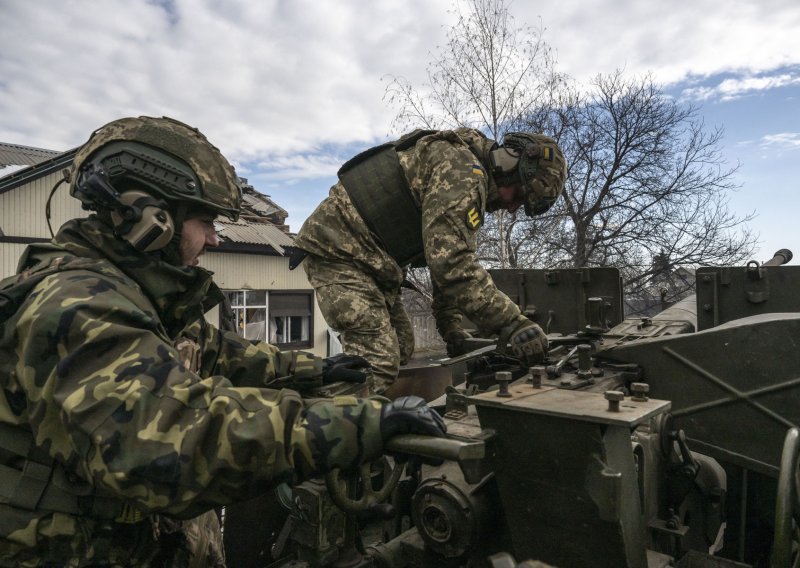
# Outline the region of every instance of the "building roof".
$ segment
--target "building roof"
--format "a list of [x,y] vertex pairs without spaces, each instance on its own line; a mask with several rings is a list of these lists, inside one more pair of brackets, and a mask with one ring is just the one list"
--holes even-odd
[[287,211],[276,204],[267,196],[258,192],[251,186],[245,185],[243,189],[243,206],[263,216],[267,217],[275,215],[280,218],[285,219],[288,215]]
[[7,166],[19,166],[34,165],[63,153],[61,152],[12,144],[0,142],[0,169]]
[[252,222],[241,218],[236,222],[232,222],[223,217],[216,220],[215,225],[218,234],[224,242],[228,242],[255,245],[268,245],[281,255],[285,254],[285,247],[292,247],[293,241],[289,235],[278,227],[270,223],[260,222]]
[[54,156],[0,178],[0,194],[4,193],[31,181],[45,176],[53,172],[70,166],[77,151],[77,148],[64,152],[58,153]]

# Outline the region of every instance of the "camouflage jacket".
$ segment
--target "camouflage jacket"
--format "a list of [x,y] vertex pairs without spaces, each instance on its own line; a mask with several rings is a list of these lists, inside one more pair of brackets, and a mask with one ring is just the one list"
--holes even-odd
[[[477,130],[459,129],[452,131],[441,131],[422,138],[412,148],[399,152],[400,162],[413,196],[419,207],[422,223],[424,254],[435,287],[433,307],[440,333],[458,325],[461,319],[460,311],[483,330],[496,331],[512,322],[521,315],[518,307],[504,294],[497,289],[488,273],[479,263],[476,255],[477,231],[483,223],[488,201],[496,195],[497,190],[493,180],[486,170],[485,157],[494,143]],[[379,244],[359,215],[341,184],[336,184],[325,199],[305,222],[295,241],[296,246],[315,256],[352,263],[374,278],[378,284],[386,288],[399,288],[403,278],[403,270]]]
[[[293,356],[265,343],[253,343],[205,323],[203,313],[222,298],[208,271],[197,268],[178,268],[137,253],[110,234],[108,227],[94,217],[67,222],[53,241],[66,257],[80,257],[82,267],[62,270],[39,281],[4,327],[0,346],[0,422],[32,434],[38,448],[55,460],[58,468],[90,497],[118,500],[139,517],[157,513],[180,519],[190,518],[219,505],[256,496],[276,484],[377,457],[382,452],[379,428],[380,402],[371,400],[305,401],[294,391],[264,389],[265,381],[292,372]],[[110,523],[93,517],[12,506],[0,501],[0,566],[38,565],[50,561],[61,566],[103,561],[98,540]],[[30,246],[22,260],[30,266],[53,255],[53,247]],[[0,451],[0,464],[21,466],[21,459]]]

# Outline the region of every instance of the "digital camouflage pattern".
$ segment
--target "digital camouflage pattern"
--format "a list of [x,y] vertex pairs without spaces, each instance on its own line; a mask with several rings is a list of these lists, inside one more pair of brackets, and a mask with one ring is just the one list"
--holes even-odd
[[[67,566],[214,565],[217,550],[206,538],[215,531],[213,507],[257,496],[279,482],[302,479],[334,467],[349,467],[381,455],[380,401],[350,398],[308,403],[294,391],[263,388],[272,379],[290,374],[305,361],[261,342],[256,344],[207,324],[202,314],[222,298],[209,273],[201,268],[177,267],[137,252],[113,235],[110,228],[94,216],[65,224],[54,240],[67,259],[81,256],[81,269],[66,268],[40,281],[5,326],[0,348],[0,421],[32,433],[38,446],[55,459],[70,481],[92,495],[125,504],[124,514],[112,520],[39,510],[26,510],[0,502],[0,566]],[[53,249],[31,245],[22,260],[28,266],[52,259]]]
[[[476,255],[477,233],[487,209],[497,198],[497,189],[485,166],[493,143],[475,129],[459,129],[452,131],[441,131],[422,138],[411,148],[398,154],[413,196],[420,205],[425,259],[435,285],[434,314],[441,334],[459,326],[463,314],[480,327],[487,330],[499,330],[521,316],[518,307],[495,286],[486,270],[480,266]],[[396,314],[401,308],[390,300],[398,296],[403,278],[403,269],[379,245],[352,204],[344,187],[337,183],[325,199],[305,222],[294,244],[310,254],[303,265],[316,292],[321,311],[329,325],[340,333],[344,351],[363,356],[371,362],[377,393],[396,378],[401,358],[396,337],[404,332],[392,327],[392,323],[409,319]]]
[[372,367],[368,384],[370,392],[381,394],[390,381],[387,377],[396,377],[400,365],[409,361],[414,351],[414,338],[413,329],[400,297],[400,288],[388,289],[379,287],[375,280],[351,264],[310,255],[303,263],[310,282],[317,290],[317,300],[329,326],[338,331],[345,352],[359,355],[370,361]]

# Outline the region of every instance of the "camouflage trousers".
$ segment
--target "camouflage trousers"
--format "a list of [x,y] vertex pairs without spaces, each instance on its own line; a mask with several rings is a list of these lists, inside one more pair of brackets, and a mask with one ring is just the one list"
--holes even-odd
[[339,334],[344,352],[361,356],[368,360],[372,366],[372,379],[369,390],[375,394],[381,394],[396,379],[400,365],[408,362],[414,352],[414,335],[410,320],[403,306],[399,288],[389,289],[383,288],[375,280],[353,265],[309,255],[303,265],[309,280],[316,292],[319,307],[328,325]]
[[19,568],[47,567],[72,568],[102,567],[107,568],[128,568],[144,566],[156,568],[225,568],[224,550],[219,519],[216,512],[212,510],[190,520],[177,520],[157,515],[132,523],[118,523],[55,513],[31,525],[40,529],[29,535],[17,530],[4,538],[0,537],[0,566]]

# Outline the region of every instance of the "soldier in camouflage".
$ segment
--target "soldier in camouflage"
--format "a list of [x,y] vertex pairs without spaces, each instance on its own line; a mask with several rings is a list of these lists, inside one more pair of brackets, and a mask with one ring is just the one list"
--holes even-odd
[[529,216],[545,212],[562,193],[567,165],[555,140],[541,134],[507,133],[502,147],[478,131],[464,128],[451,131],[414,131],[395,142],[367,150],[343,166],[339,173],[340,181],[306,221],[294,243],[308,255],[303,263],[327,323],[339,333],[344,350],[365,357],[373,367],[374,392],[382,393],[397,376],[399,365],[406,363],[413,352],[414,335],[400,299],[400,289],[407,265],[428,266],[434,286],[433,310],[438,330],[454,355],[469,335],[461,326],[462,313],[483,330],[502,333],[509,338],[514,353],[529,364],[543,359],[548,342],[541,328],[526,318],[508,297],[496,289],[488,273],[480,265],[476,256],[476,234],[487,212],[503,209],[514,211],[522,205]]
[[219,244],[212,221],[218,214],[238,218],[241,196],[233,168],[199,131],[171,119],[143,117],[117,120],[99,129],[77,153],[70,175],[70,192],[97,214],[67,222],[49,245],[31,245],[22,256],[19,275],[0,283],[0,527],[0,566],[224,566],[216,507],[261,494],[279,482],[293,482],[336,467],[349,468],[380,456],[385,438],[401,433],[444,434],[442,420],[419,399],[396,402],[348,397],[310,402],[293,390],[269,389],[270,384],[317,384],[344,379],[364,381],[365,360],[349,356],[323,360],[302,352],[282,352],[268,344],[251,342],[209,325],[202,315],[223,298],[208,272],[195,265],[206,247]]

